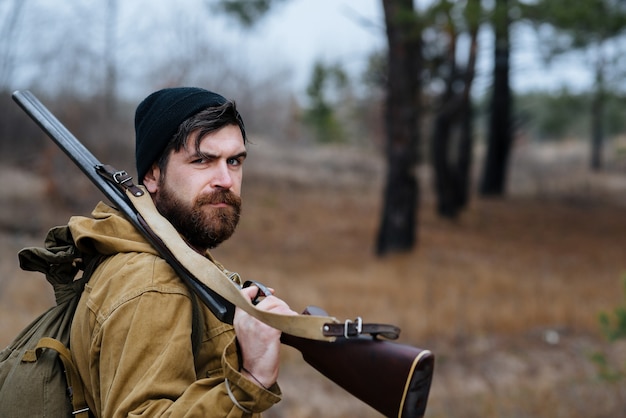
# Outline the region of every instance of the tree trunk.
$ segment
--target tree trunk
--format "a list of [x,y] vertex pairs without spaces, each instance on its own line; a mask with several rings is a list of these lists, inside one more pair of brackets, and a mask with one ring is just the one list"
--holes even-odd
[[593,95],[591,109],[591,168],[593,171],[597,171],[601,170],[603,165],[602,156],[602,152],[604,135],[603,122],[605,95],[604,92],[605,91],[603,74],[603,65],[599,62],[596,69],[596,82],[595,91]]
[[[442,104],[435,118],[435,124],[431,145],[432,159],[435,178],[435,189],[437,197],[437,211],[439,215],[452,219],[456,218],[461,210],[465,208],[469,199],[473,142],[472,133],[472,106],[470,93],[474,78],[477,49],[478,24],[470,32],[471,45],[469,52],[466,69],[459,69],[456,62],[457,50],[456,34],[451,34],[456,38],[451,40],[448,56],[448,67],[452,69],[446,83],[446,90],[441,100]],[[454,86],[463,83],[463,91],[455,92]]]
[[432,158],[435,177],[435,187],[437,198],[437,211],[439,215],[452,219],[456,218],[461,210],[466,206],[469,199],[469,182],[471,162],[472,137],[471,130],[471,104],[461,96],[457,96],[448,103],[437,115],[435,119],[435,126],[432,139]]
[[412,0],[382,0],[388,41],[388,79],[385,115],[387,168],[382,215],[378,233],[376,249],[378,256],[392,252],[408,251],[414,247],[416,238],[417,211],[419,195],[416,174],[418,135],[418,109],[421,33],[415,13]]
[[495,36],[495,43],[493,93],[490,112],[488,146],[483,175],[480,190],[481,194],[485,196],[500,196],[505,193],[506,177],[512,139],[511,116],[511,95],[509,79],[509,57],[510,53],[509,34],[508,0],[496,0],[496,7],[494,20]]

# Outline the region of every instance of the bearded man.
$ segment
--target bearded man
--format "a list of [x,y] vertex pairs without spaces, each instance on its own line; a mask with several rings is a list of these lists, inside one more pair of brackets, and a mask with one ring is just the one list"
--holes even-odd
[[[68,225],[80,250],[105,256],[85,287],[72,324],[70,346],[74,360],[84,385],[91,414],[97,417],[176,417],[256,417],[280,400],[281,394],[277,384],[280,349],[280,332],[266,325],[237,308],[233,325],[220,322],[208,308],[198,303],[184,283],[158,253],[119,211],[100,202],[89,217],[72,217]],[[232,235],[240,218],[243,165],[247,155],[245,127],[234,103],[213,92],[196,87],[181,87],[156,91],[139,104],[135,116],[137,177],[151,195],[159,212],[168,219],[190,246],[207,257],[234,280],[238,280],[214,260],[209,252]],[[285,302],[271,294],[256,305],[258,309],[285,314],[295,314]],[[253,286],[241,291],[251,301],[258,289]]]

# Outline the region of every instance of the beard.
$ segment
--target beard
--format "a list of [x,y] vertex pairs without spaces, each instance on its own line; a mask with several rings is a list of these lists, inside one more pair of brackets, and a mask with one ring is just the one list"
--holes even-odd
[[[239,221],[241,209],[241,198],[228,190],[219,190],[199,196],[192,202],[191,206],[178,197],[175,192],[167,187],[162,181],[155,197],[155,205],[161,214],[169,221],[193,248],[205,250],[214,248],[232,236]],[[216,208],[209,205],[225,203],[229,206]]]

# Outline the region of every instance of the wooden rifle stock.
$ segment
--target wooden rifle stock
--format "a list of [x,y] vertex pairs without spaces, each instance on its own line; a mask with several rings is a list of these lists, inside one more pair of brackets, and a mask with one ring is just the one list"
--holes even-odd
[[356,397],[387,417],[420,418],[424,416],[430,389],[434,368],[434,355],[429,351],[406,345],[383,340],[370,336],[362,336],[351,338],[339,337],[333,342],[320,341],[296,337],[284,333],[281,338],[282,343],[290,346],[300,351],[305,361],[323,375]]

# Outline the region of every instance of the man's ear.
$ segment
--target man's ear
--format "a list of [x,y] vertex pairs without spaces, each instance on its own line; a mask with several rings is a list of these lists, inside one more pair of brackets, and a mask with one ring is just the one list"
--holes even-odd
[[143,179],[143,185],[145,186],[149,193],[153,194],[157,192],[159,182],[160,174],[160,169],[157,163],[154,163],[146,173]]

